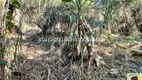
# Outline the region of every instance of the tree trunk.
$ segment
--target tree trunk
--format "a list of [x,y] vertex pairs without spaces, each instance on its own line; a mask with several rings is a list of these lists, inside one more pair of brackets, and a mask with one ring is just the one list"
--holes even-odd
[[[4,80],[4,65],[3,64],[0,64],[0,80]],[[2,47],[2,43],[0,43],[0,62],[2,63],[4,60],[3,61],[4,57]]]
[[0,80],[5,80],[4,77],[5,79],[4,75],[5,77],[5,71],[4,73],[5,67],[4,69],[5,65],[4,58],[4,53],[3,55],[4,51],[4,39],[5,41],[4,34],[4,23],[3,25],[4,21],[4,13],[5,15],[4,10],[4,2],[8,0],[0,0]]

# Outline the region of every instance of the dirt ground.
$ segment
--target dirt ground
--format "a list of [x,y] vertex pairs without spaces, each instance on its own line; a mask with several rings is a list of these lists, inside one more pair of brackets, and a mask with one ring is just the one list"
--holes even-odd
[[[116,47],[110,42],[102,42],[95,47],[94,48],[98,51],[94,54],[98,54],[102,57],[105,64],[102,64],[96,68],[95,65],[91,65],[90,70],[89,70],[82,68],[83,67],[77,64],[81,61],[77,60],[73,64],[71,60],[66,57],[66,54],[70,53],[66,51],[62,52],[60,52],[60,46],[53,45],[55,44],[53,43],[38,43],[37,45],[37,39],[40,38],[36,36],[36,41],[34,37],[30,38],[23,42],[21,48],[17,57],[18,59],[18,63],[17,67],[14,68],[13,73],[13,80],[125,80],[126,78],[127,73],[134,72],[139,72],[136,70],[140,67],[136,59],[134,59],[131,57],[131,53],[127,51]],[[134,46],[139,45],[135,43],[133,46],[132,44],[131,47]],[[14,52],[14,49],[11,49],[11,52]],[[131,46],[130,45],[126,44],[129,46]],[[12,42],[11,45],[13,44]],[[12,61],[12,56],[11,59]],[[34,42],[33,40],[34,38]],[[47,46],[48,44],[48,48]]]

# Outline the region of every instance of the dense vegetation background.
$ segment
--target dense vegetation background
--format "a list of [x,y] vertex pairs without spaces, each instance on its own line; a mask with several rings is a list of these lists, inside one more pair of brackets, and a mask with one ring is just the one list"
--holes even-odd
[[[0,80],[126,80],[127,73],[140,73],[142,70],[142,32],[142,0],[1,0],[0,3],[4,7],[0,7],[1,13],[1,29],[0,27],[1,34],[0,38],[2,47],[0,47],[3,51],[1,52],[0,59]],[[65,40],[60,42],[60,39]]]

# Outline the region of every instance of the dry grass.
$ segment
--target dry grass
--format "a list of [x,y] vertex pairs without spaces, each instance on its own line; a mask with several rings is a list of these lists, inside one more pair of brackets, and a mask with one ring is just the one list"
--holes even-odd
[[[91,65],[89,70],[88,70],[78,64],[80,64],[80,61],[78,60],[74,62],[73,62],[65,56],[71,52],[66,51],[62,51],[60,55],[60,47],[54,45],[54,43],[37,43],[38,39],[42,36],[37,35],[37,34],[30,36],[30,38],[22,42],[21,49],[19,46],[18,57],[17,55],[18,63],[13,68],[11,64],[8,66],[12,67],[14,72],[16,72],[21,75],[14,74],[13,76],[14,80],[125,80],[126,78],[126,74],[130,72],[139,72],[135,69],[137,69],[140,67],[135,59],[131,58],[131,53],[126,50],[121,49],[116,47],[114,44],[113,40],[120,42],[118,43],[126,44],[125,46],[132,48],[138,44],[131,45],[131,43],[127,40],[126,40],[120,35],[113,34],[115,37],[112,36],[111,40],[109,39],[108,38],[109,34],[108,36],[105,32],[102,34],[103,40],[98,41],[98,42],[94,48],[97,51],[93,54],[98,54],[102,57],[105,64],[102,64],[96,68],[94,64]],[[24,21],[26,25],[27,24],[35,25],[35,23],[39,23],[38,19],[44,20],[43,19],[43,12],[47,5],[45,4],[41,6],[43,8],[39,8],[39,5],[38,0],[33,0],[33,2],[29,0],[21,0],[22,4],[22,8],[25,9]],[[15,46],[16,40],[14,39],[15,40],[11,40],[9,47],[9,53],[10,53],[7,58],[9,63],[12,63],[13,58],[13,54],[15,50]],[[101,19],[102,15],[99,17],[97,17],[97,20]],[[49,0],[50,4],[51,3],[53,1]],[[85,66],[88,63],[84,63]],[[49,1],[45,1],[46,3]],[[94,15],[93,13],[90,15]],[[30,3],[31,5],[28,4]]]
[[14,80],[125,80],[126,76],[127,73],[132,72],[138,72],[135,70],[139,68],[139,66],[136,61],[130,57],[131,53],[130,53],[125,50],[119,49],[120,48],[115,48],[113,44],[104,42],[99,43],[101,44],[96,45],[95,49],[97,50],[97,54],[101,55],[106,65],[103,65],[103,64],[98,67],[95,67],[95,65],[91,65],[90,70],[83,68],[79,65],[77,64],[81,62],[79,61],[75,61],[73,65],[71,61],[64,55],[69,52],[63,53],[62,54],[60,57],[58,52],[59,47],[52,45],[48,48],[38,45],[32,44],[31,45],[29,40],[28,42],[30,43],[25,43],[21,46],[22,48],[22,49],[18,55],[18,59],[19,65],[16,67],[15,68],[14,72],[18,72],[22,75],[15,75],[14,73]]

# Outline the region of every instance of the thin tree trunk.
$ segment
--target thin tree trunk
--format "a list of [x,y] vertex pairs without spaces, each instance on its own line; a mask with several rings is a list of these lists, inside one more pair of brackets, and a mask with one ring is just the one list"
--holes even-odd
[[[3,29],[4,28],[0,27],[0,37],[1,35],[0,40],[0,80],[4,80],[4,52],[3,54],[4,50],[4,38]],[[0,24],[1,27],[2,25],[1,26],[2,23],[1,22],[3,21],[0,21],[1,24]]]
[[5,68],[4,55],[4,39],[5,41],[4,34],[4,13],[5,15],[4,9],[4,5],[5,1],[8,1],[6,0],[0,0],[0,80],[6,80],[4,79],[5,77]]
[[[0,80],[4,80],[4,65],[3,64],[0,64]],[[2,63],[4,60],[3,61],[4,57],[2,49],[0,49],[0,62]],[[0,48],[3,48],[2,47],[2,43],[0,43]]]

